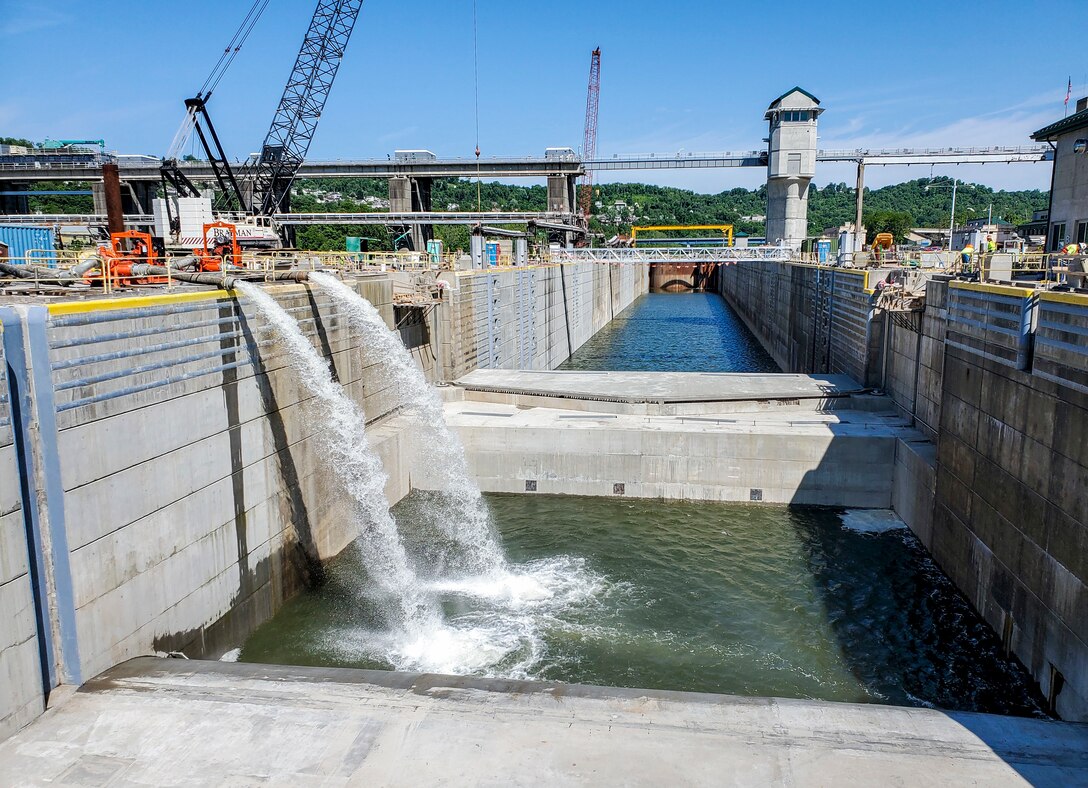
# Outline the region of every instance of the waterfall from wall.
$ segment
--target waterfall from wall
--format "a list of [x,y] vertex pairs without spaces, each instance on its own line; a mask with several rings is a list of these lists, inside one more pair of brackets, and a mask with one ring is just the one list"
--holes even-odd
[[448,569],[477,575],[498,576],[506,571],[506,561],[496,536],[478,486],[470,475],[464,449],[459,439],[444,421],[442,398],[437,389],[427,381],[422,370],[402,343],[398,333],[389,329],[377,309],[350,287],[331,274],[314,272],[309,279],[344,309],[352,326],[359,334],[364,353],[381,365],[382,377],[387,380],[403,403],[403,410],[413,416],[414,466],[425,481],[423,485],[439,494],[430,496],[430,520],[453,544],[443,557]]
[[[562,611],[594,604],[606,586],[604,580],[588,569],[583,558],[556,556],[515,565],[507,563],[478,488],[470,476],[461,443],[445,424],[440,395],[426,380],[395,332],[391,332],[372,305],[338,280],[321,274],[310,274],[312,282],[333,297],[382,368],[419,437],[417,467],[439,471],[433,493],[413,495],[399,529],[384,492],[387,476],[366,435],[364,414],[333,377],[325,359],[303,333],[296,320],[258,286],[238,282],[238,291],[253,302],[286,355],[302,386],[314,397],[303,406],[324,463],[337,477],[345,494],[354,504],[360,535],[355,541],[363,575],[370,581],[357,589],[357,609],[345,609],[327,647],[345,660],[382,663],[394,669],[447,673],[472,673],[521,678],[535,675],[544,654],[544,630],[553,625]],[[435,549],[436,534],[446,542],[445,549]],[[376,617],[367,612],[376,607],[382,614]]]
[[383,607],[391,626],[411,631],[422,631],[436,626],[440,619],[437,605],[420,586],[401,541],[385,493],[386,474],[365,433],[365,420],[362,412],[333,377],[326,361],[302,332],[296,320],[258,286],[238,281],[237,290],[252,301],[278,343],[283,347],[300,383],[314,398],[305,404],[307,420],[325,427],[314,431],[324,458],[352,502],[363,539],[356,540],[377,592],[384,600]]

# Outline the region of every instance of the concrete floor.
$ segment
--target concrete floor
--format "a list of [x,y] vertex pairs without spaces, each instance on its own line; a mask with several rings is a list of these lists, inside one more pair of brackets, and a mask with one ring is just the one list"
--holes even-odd
[[818,399],[843,396],[864,390],[857,382],[845,375],[762,374],[736,373],[552,371],[530,371],[478,369],[455,381],[456,385],[468,391],[485,391],[632,402],[718,402],[779,399]]
[[793,786],[946,785],[1088,785],[1088,726],[973,714],[948,714],[933,710],[407,674],[140,658],[120,665],[92,682],[0,747],[0,785],[248,785],[261,782],[293,786],[358,784],[390,786],[461,785],[789,785]]

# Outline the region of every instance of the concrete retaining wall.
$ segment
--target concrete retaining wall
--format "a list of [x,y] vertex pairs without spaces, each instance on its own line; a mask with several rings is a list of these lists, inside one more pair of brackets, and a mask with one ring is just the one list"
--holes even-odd
[[[39,492],[34,510],[52,544],[44,548],[55,650],[45,664],[56,669],[50,684],[78,683],[129,657],[163,650],[213,657],[234,646],[357,536],[357,529],[333,482],[314,433],[319,426],[307,418],[308,398],[277,344],[262,334],[262,322],[248,303],[205,292],[85,303],[0,308],[8,326],[13,320],[28,358],[16,375],[32,407],[31,460],[21,468]],[[42,691],[26,560],[19,473],[8,427],[0,427],[1,603],[7,622],[0,658],[5,677],[0,731],[11,731],[41,711]],[[400,404],[335,306],[318,291],[292,284],[272,291],[334,368],[347,393],[373,420],[390,413]],[[401,459],[407,438],[402,432],[376,429],[372,438],[389,474],[387,493],[393,502],[409,492],[408,471]],[[385,278],[360,283],[360,289],[392,322],[391,283]]]
[[440,363],[439,378],[452,381],[477,368],[528,369],[548,370],[556,368],[614,317],[649,289],[649,275],[647,266],[583,263],[453,272],[441,276],[448,284],[448,300],[438,308],[431,322],[431,335]]
[[829,372],[847,374],[864,385],[878,385],[879,367],[875,362],[879,360],[883,339],[883,321],[873,321],[867,272],[758,261],[743,261],[722,268],[720,291],[784,371],[797,372]]
[[[1088,355],[1088,297],[1065,294],[1034,296],[1024,290],[1018,295],[993,286],[953,284],[949,292],[949,345],[946,352],[932,551],[938,561],[1032,673],[1063,719],[1088,720],[1088,496],[1088,390],[1084,386]],[[1029,321],[1038,325],[1025,339],[1018,327]],[[980,315],[985,329],[972,323]]]
[[[859,273],[837,272],[840,283],[830,285],[831,272],[800,265],[742,264],[724,271],[724,294],[787,371],[848,371],[871,385],[880,385],[931,443],[900,441],[896,451],[893,505],[946,572],[1027,667],[1063,719],[1088,720],[1088,394],[1088,297],[1064,293],[1035,294],[1031,289],[930,280],[924,313],[865,314],[860,299],[861,289],[842,284]],[[852,339],[856,353],[841,344]],[[826,341],[825,357],[815,351]]]
[[0,622],[0,693],[0,740],[17,730],[42,712],[45,702],[39,655],[33,584],[28,564],[30,552],[27,547],[27,532],[21,498],[19,466],[14,440],[10,398],[3,344],[0,342]]

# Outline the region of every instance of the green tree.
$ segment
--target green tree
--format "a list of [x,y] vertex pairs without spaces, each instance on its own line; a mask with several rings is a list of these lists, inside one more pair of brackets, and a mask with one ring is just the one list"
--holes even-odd
[[864,212],[863,223],[866,228],[867,243],[872,243],[878,233],[891,233],[895,243],[902,243],[905,239],[907,234],[914,225],[912,215],[907,211],[877,210]]

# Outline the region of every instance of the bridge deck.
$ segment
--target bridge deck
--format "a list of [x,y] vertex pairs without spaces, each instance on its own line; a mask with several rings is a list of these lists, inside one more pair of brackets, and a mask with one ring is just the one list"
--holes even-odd
[[1056,722],[861,704],[849,704],[369,671],[140,658],[112,669],[0,746],[0,781],[5,784],[122,785],[390,785],[818,785],[1081,785],[1087,778],[1088,727]]

